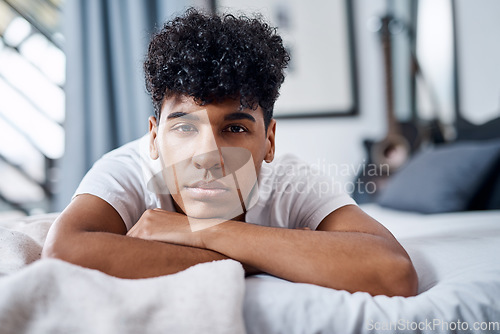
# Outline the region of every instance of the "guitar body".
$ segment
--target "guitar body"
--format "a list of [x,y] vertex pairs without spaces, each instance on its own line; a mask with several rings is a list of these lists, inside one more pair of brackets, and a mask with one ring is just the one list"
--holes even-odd
[[[352,197],[359,204],[374,202],[379,191],[383,189],[389,178],[396,169],[395,166],[400,166],[405,163],[411,154],[420,146],[422,139],[422,133],[413,122],[403,122],[399,124],[402,134],[394,136],[387,136],[383,141],[377,141],[366,139],[363,142],[364,149],[367,157],[364,163],[364,168],[360,168],[360,171],[356,177],[355,188]],[[365,171],[373,171],[368,173]]]

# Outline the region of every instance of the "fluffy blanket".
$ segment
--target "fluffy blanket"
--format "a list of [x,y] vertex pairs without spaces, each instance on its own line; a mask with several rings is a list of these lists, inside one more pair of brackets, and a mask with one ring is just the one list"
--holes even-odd
[[119,279],[96,271],[69,264],[58,260],[39,260],[45,236],[56,215],[44,215],[0,222],[0,330],[1,334],[38,333],[106,333],[241,333],[245,332],[242,310],[244,294],[244,270],[238,262],[230,260],[219,261],[197,265],[176,274],[157,278],[134,280]]

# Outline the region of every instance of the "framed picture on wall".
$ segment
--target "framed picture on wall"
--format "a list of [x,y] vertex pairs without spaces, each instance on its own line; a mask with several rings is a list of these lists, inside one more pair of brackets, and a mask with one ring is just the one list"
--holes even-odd
[[325,116],[344,116],[357,114],[356,71],[354,57],[353,26],[351,2],[347,0],[311,0],[307,1],[299,0],[216,0],[216,12],[225,13],[250,15],[260,12],[269,23],[277,28],[291,57],[290,63],[286,73],[286,78],[280,90],[280,96],[275,106],[275,118]]

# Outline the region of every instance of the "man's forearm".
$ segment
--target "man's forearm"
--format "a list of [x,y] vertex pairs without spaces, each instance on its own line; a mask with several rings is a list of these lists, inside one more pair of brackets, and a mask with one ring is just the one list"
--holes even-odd
[[[332,213],[322,220],[317,231],[279,228],[262,226],[236,221],[221,221],[215,224],[215,219],[199,219],[194,222],[190,221],[183,215],[158,209],[147,212],[128,234],[136,238],[165,242],[212,250],[268,273],[294,282],[309,283],[353,292],[358,291],[365,291],[374,295],[378,294],[408,296],[416,294],[418,282],[415,270],[408,255],[390,232],[370,218],[355,206],[344,208]],[[348,220],[347,227],[341,224]]]
[[271,274],[296,282],[310,283],[332,288],[352,291],[367,291],[374,295],[378,294],[397,295],[409,295],[413,293],[414,287],[406,289],[405,283],[406,275],[412,275],[411,262],[407,261],[403,256],[394,251],[394,247],[381,237],[364,233],[308,231],[272,228],[237,222],[226,222],[206,231],[205,244],[207,248],[215,250],[256,267]]
[[81,266],[99,270],[113,276],[124,278],[144,278],[161,276],[178,272],[196,264],[229,258],[214,251],[154,241],[144,240],[106,232],[79,232],[67,237],[64,243],[60,243],[56,246],[45,245],[42,257],[49,257],[58,258]]

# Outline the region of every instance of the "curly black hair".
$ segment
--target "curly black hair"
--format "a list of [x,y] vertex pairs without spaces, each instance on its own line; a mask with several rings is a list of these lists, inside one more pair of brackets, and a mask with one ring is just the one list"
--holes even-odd
[[229,14],[220,15],[203,13],[191,7],[183,15],[164,24],[163,28],[152,37],[144,64],[146,87],[152,98],[156,116],[159,120],[161,107],[164,98],[177,94],[190,96],[201,105],[222,101],[228,98],[240,99],[240,107],[256,109],[259,104],[263,110],[266,129],[272,117],[274,104],[279,94],[279,89],[284,80],[284,71],[290,59],[283,45],[282,38],[276,33],[276,29],[270,26],[259,17],[234,16]]

